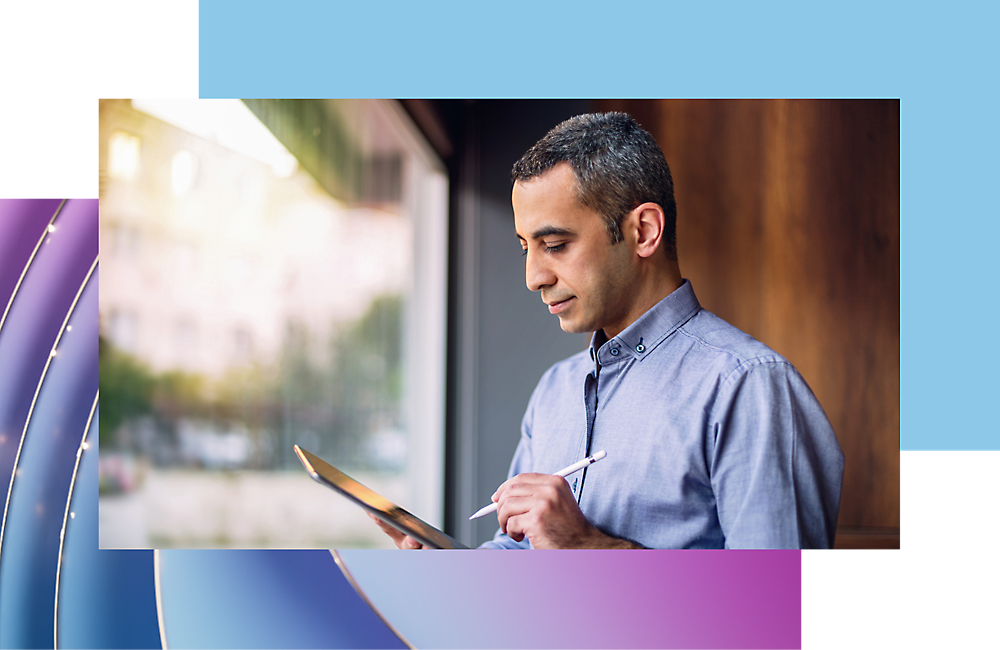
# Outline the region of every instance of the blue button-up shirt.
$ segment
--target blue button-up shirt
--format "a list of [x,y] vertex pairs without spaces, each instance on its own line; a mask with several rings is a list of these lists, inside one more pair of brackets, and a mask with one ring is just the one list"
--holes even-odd
[[[648,548],[823,548],[832,546],[838,515],[844,456],[824,411],[802,377],[788,361],[764,345],[701,307],[688,281],[608,342],[596,333],[590,348],[553,366],[543,376],[529,401],[509,476],[527,472],[554,473],[594,452],[605,450],[608,457],[567,479],[588,522],[610,536],[631,540]],[[528,537],[519,544],[499,531],[486,548],[530,548]]]

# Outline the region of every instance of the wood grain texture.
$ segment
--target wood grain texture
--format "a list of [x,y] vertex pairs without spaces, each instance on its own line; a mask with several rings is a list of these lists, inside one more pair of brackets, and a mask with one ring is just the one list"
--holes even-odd
[[804,376],[828,414],[846,457],[839,525],[850,547],[891,545],[892,535],[883,531],[899,528],[899,258],[899,102],[894,100],[787,100],[765,101],[676,100],[611,100],[598,102],[597,110],[622,110],[633,115],[659,142],[672,169],[678,204],[678,247],[682,273],[692,281],[702,305],[785,355]]

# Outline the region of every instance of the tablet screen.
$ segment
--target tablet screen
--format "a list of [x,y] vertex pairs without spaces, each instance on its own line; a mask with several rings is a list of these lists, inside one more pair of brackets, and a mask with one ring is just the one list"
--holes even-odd
[[438,549],[464,549],[468,547],[361,484],[320,458],[296,445],[294,450],[307,471],[314,480],[335,490],[353,501],[383,521],[419,541],[426,547]]

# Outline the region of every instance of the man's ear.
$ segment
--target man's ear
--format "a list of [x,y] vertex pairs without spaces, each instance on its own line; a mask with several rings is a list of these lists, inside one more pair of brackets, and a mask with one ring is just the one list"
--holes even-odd
[[636,238],[636,251],[639,256],[645,258],[649,257],[660,248],[665,225],[665,217],[662,207],[655,203],[643,203],[635,208],[629,215],[628,223],[632,224]]

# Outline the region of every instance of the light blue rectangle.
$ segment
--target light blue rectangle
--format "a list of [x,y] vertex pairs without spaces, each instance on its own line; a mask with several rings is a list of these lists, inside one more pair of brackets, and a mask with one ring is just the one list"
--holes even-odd
[[447,2],[332,3],[301,0],[283,3],[202,0],[200,12],[200,94],[204,97],[897,97],[901,99],[901,449],[1000,449],[1000,428],[988,412],[996,384],[991,371],[997,365],[994,251],[1000,230],[994,187],[998,176],[997,73],[997,4],[963,2],[948,9],[929,3],[711,3],[544,1],[495,3]]
[[283,3],[204,0],[200,3],[200,93],[202,97],[747,97],[897,97],[906,84],[905,73],[916,60],[939,61],[932,51],[913,52],[912,41],[922,39],[912,28],[916,18],[903,19],[895,8],[852,3],[817,8],[799,3],[697,3],[688,2],[526,1],[477,3],[460,0],[421,2],[387,1],[370,3],[293,0]]

